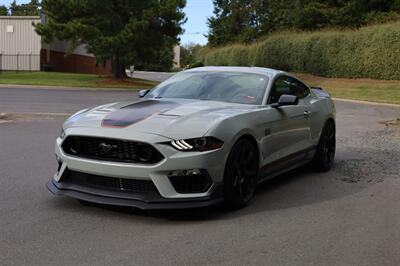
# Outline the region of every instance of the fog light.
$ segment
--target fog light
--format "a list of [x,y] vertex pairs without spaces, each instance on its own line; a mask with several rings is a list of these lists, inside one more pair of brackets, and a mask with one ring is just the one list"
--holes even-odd
[[189,169],[187,170],[176,170],[169,173],[168,176],[172,177],[177,176],[186,176],[197,175],[201,175],[202,173],[200,169]]
[[196,169],[178,170],[172,171],[167,175],[170,181],[176,192],[184,194],[189,193],[203,193],[207,191],[211,186],[213,182],[208,172],[204,169],[200,169],[194,168]]

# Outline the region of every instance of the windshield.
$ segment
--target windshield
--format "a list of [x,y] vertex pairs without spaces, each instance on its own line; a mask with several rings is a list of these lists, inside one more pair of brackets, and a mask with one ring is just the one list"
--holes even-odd
[[155,87],[145,98],[176,98],[221,101],[226,102],[249,104],[261,104],[262,102],[268,78],[266,76],[249,73],[227,72],[183,72],[176,75]]

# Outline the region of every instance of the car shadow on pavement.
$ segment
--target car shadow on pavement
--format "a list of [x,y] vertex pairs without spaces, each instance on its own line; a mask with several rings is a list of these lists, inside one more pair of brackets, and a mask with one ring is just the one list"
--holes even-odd
[[312,204],[316,204],[333,199],[342,197],[356,193],[365,188],[365,183],[347,183],[342,181],[340,174],[336,172],[335,166],[330,172],[321,173],[315,172],[308,167],[304,166],[260,184],[257,188],[254,198],[247,207],[236,211],[228,210],[222,205],[212,206],[203,208],[179,210],[143,210],[126,207],[111,206],[95,204],[81,204],[82,209],[88,205],[103,210],[110,211],[116,214],[120,214],[160,219],[164,219],[174,221],[199,221],[210,220],[231,219],[262,212],[268,215],[268,212],[290,208],[294,208]]

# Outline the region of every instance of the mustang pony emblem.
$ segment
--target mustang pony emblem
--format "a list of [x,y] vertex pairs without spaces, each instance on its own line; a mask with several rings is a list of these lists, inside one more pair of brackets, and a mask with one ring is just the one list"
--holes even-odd
[[117,148],[118,147],[117,145],[113,145],[102,142],[102,144],[101,142],[98,146],[101,152],[106,153],[107,153],[113,149]]

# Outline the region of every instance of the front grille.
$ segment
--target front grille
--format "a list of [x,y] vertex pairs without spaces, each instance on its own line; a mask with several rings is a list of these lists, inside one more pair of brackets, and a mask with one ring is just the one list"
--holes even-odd
[[137,180],[111,177],[101,176],[83,173],[70,170],[66,170],[68,171],[61,181],[66,182],[77,185],[86,187],[88,186],[107,190],[111,190],[124,191],[132,193],[144,194],[152,192],[158,192],[153,182],[148,180]]
[[159,162],[164,158],[163,155],[152,146],[148,144],[139,142],[124,140],[107,138],[80,136],[68,136],[62,144],[62,148],[65,153],[74,156],[86,158],[106,161],[131,163],[152,164]]

